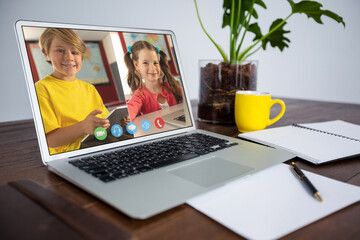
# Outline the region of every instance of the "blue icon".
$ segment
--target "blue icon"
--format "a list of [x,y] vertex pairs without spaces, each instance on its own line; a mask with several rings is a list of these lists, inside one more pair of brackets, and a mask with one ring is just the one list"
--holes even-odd
[[137,125],[135,123],[131,122],[129,122],[126,127],[126,128],[128,132],[128,133],[133,134],[135,134],[137,131]]
[[111,132],[114,137],[119,137],[123,134],[123,130],[121,126],[117,124],[114,124],[111,128]]
[[147,120],[143,120],[141,123],[141,128],[145,131],[149,131],[151,128],[151,123]]

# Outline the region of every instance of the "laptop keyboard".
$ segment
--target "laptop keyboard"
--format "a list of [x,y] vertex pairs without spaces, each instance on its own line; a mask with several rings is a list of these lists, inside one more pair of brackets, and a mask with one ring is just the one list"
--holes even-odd
[[185,115],[181,115],[181,116],[174,118],[174,120],[181,121],[182,122],[186,122]]
[[166,166],[187,160],[216,151],[237,145],[239,143],[231,143],[227,140],[214,137],[199,133],[194,133],[194,134],[176,137],[128,148],[105,153],[97,155],[69,161],[70,164],[98,178],[104,182],[109,182],[126,177]]

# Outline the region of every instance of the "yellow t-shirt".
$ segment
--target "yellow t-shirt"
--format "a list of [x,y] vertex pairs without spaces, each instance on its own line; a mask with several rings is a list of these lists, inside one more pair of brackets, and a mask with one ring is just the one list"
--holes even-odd
[[[94,86],[83,81],[77,79],[74,81],[68,81],[57,79],[49,75],[36,83],[35,85],[41,113],[42,119],[46,134],[58,128],[70,126],[83,120],[93,111],[98,109],[102,111],[102,114],[96,116],[104,119],[109,113],[109,112],[104,105],[102,99]],[[74,150],[80,148],[81,141],[84,136],[71,143],[60,147],[52,148],[49,147],[50,154],[54,154]]]

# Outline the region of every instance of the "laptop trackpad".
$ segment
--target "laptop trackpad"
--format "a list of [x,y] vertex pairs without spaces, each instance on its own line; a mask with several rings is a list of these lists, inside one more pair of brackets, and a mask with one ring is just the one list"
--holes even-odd
[[204,187],[209,187],[216,184],[223,182],[227,180],[241,175],[252,170],[252,168],[231,162],[227,160],[217,157],[212,157],[203,161],[182,167],[169,171],[171,173],[179,177]]

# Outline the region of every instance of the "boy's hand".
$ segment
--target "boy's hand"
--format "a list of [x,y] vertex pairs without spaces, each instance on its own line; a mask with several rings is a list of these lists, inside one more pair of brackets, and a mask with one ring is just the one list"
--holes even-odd
[[110,124],[109,120],[96,117],[97,114],[101,114],[103,112],[100,110],[94,110],[82,121],[81,122],[81,126],[86,135],[87,134],[93,135],[96,128],[98,127],[102,127],[106,129],[110,126]]

